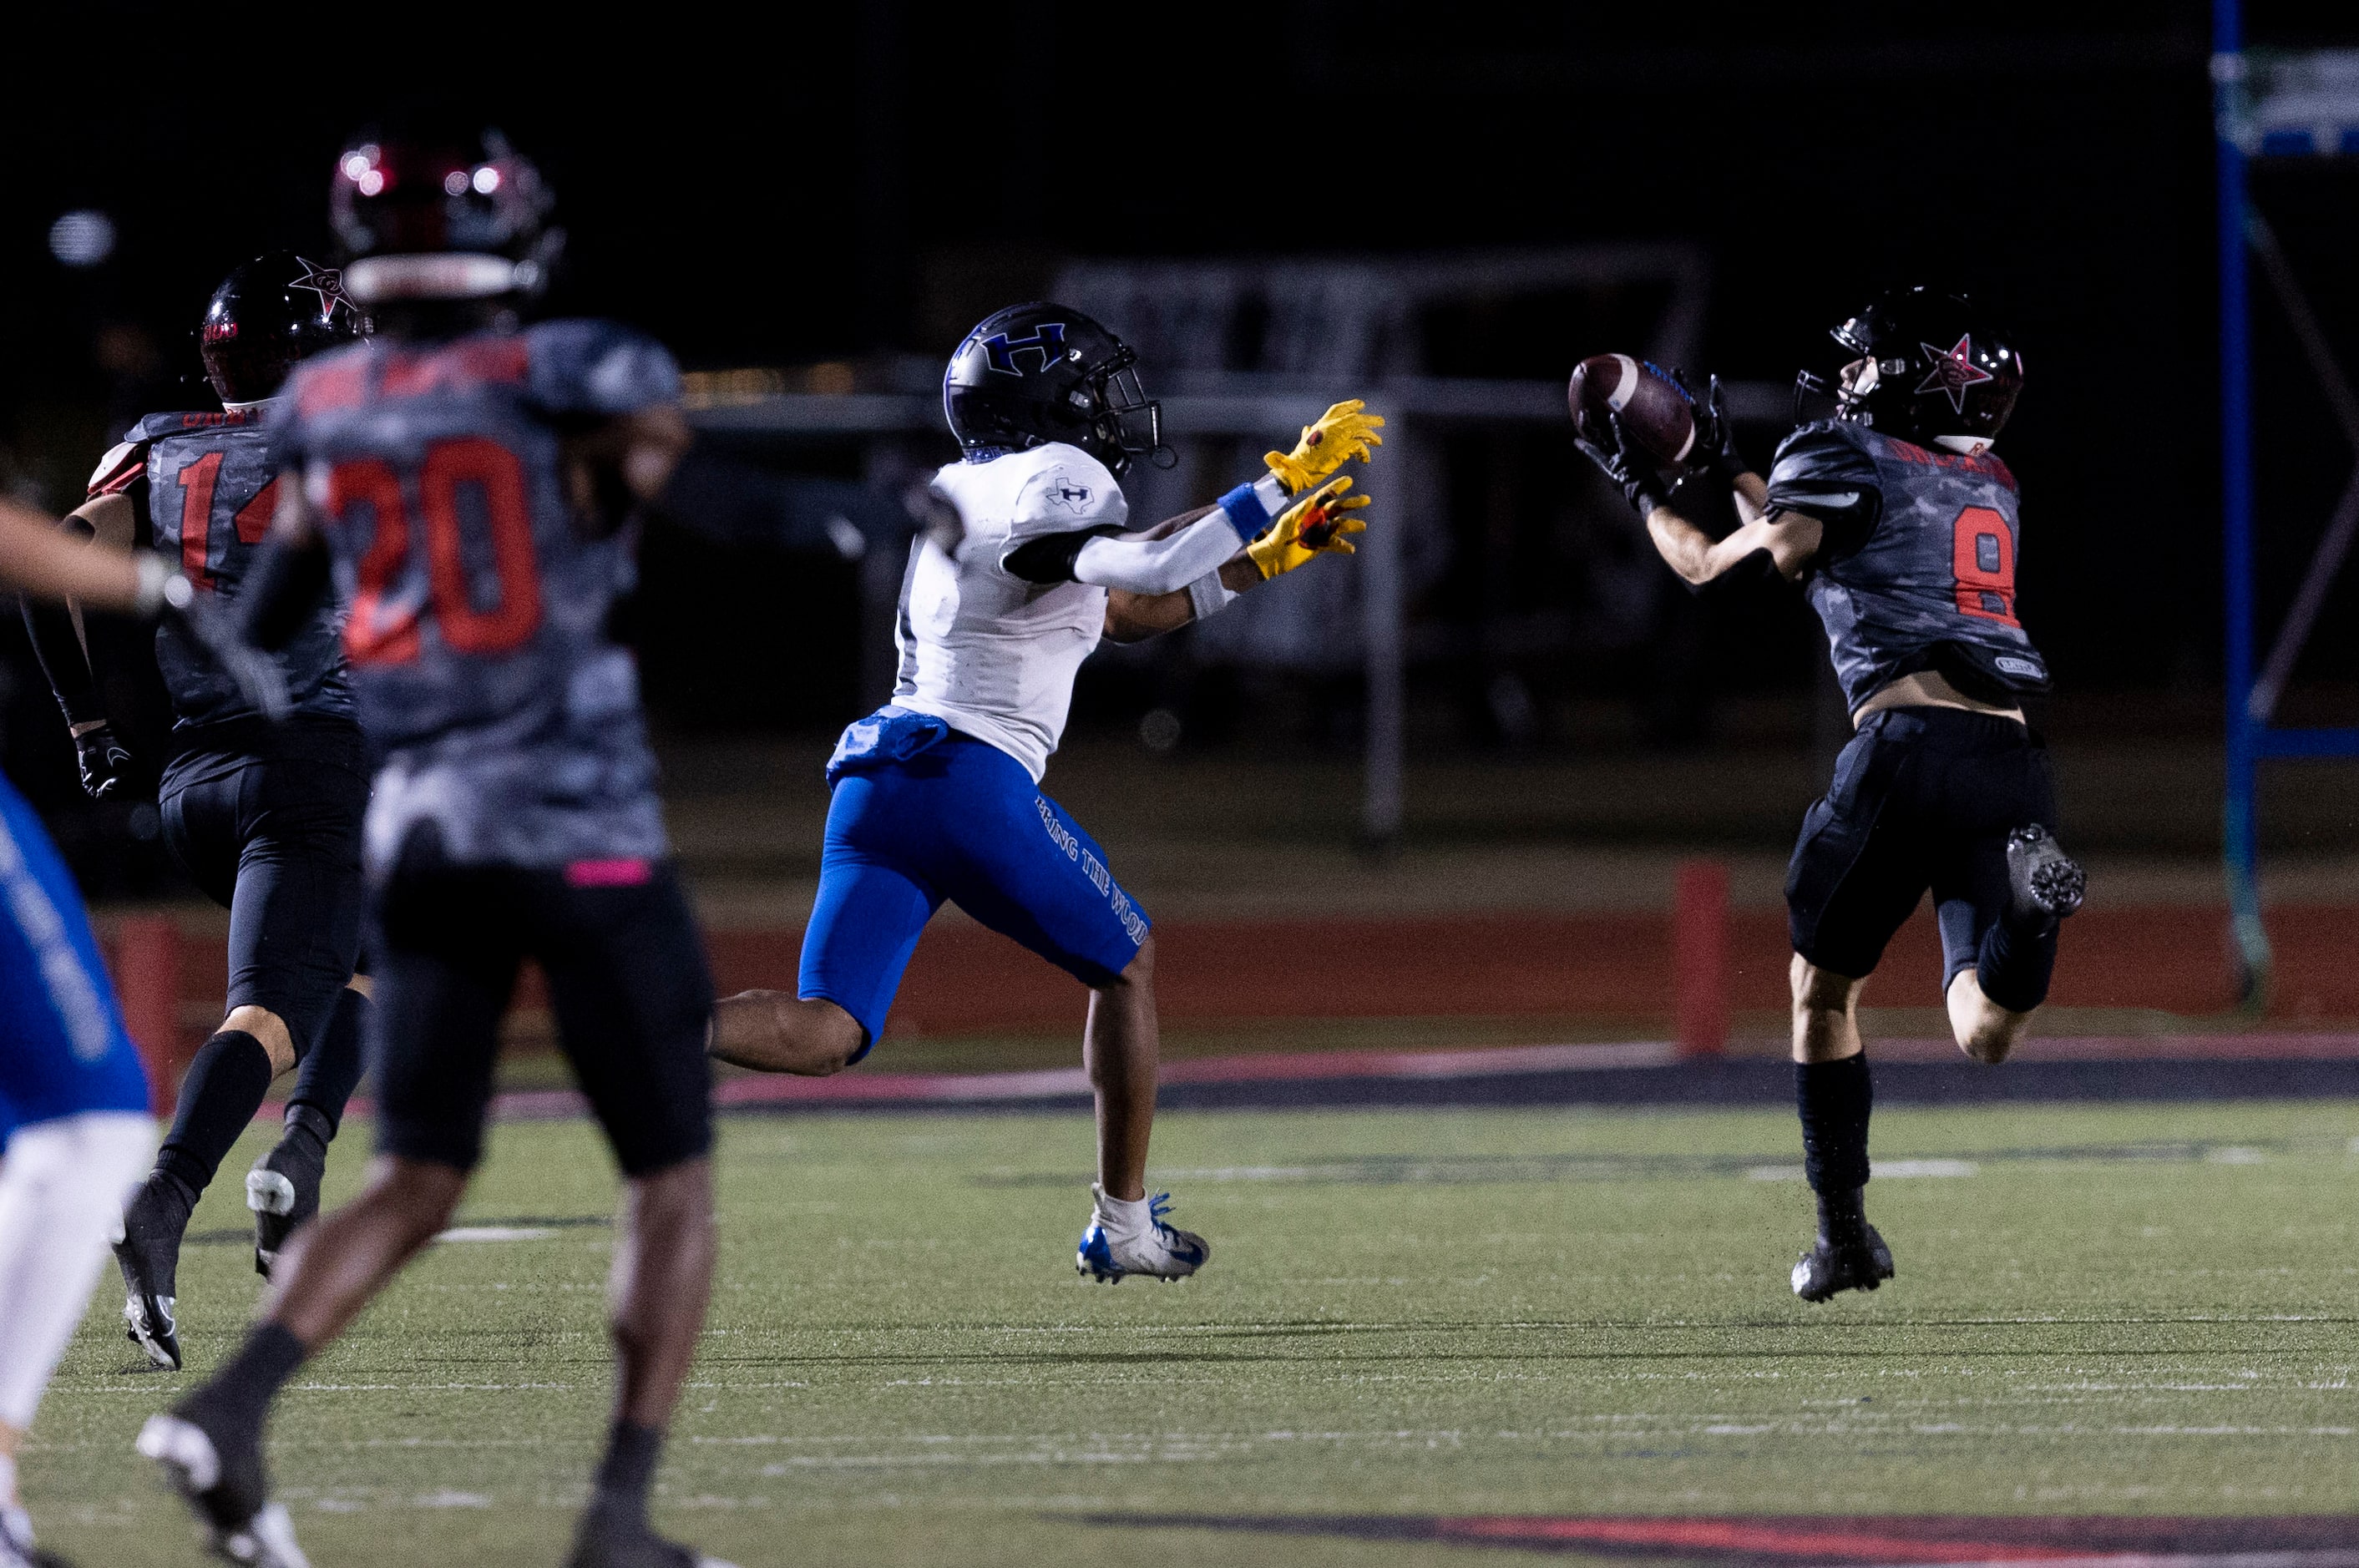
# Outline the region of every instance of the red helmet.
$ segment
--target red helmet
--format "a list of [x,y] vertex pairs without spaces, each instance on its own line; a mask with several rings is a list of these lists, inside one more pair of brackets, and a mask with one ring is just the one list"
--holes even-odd
[[563,235],[546,224],[552,199],[537,169],[494,129],[473,136],[388,136],[357,137],[339,157],[331,193],[331,220],[346,251],[345,288],[363,307],[397,300],[465,300],[538,293],[545,287]]

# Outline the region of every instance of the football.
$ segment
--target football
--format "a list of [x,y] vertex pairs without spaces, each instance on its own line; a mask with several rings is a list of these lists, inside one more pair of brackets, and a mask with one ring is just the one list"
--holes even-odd
[[1603,445],[1611,444],[1608,414],[1618,414],[1631,441],[1668,466],[1684,462],[1695,441],[1696,429],[1690,400],[1676,383],[1652,365],[1627,354],[1605,354],[1586,357],[1574,368],[1568,389],[1568,405],[1577,430],[1583,439]]

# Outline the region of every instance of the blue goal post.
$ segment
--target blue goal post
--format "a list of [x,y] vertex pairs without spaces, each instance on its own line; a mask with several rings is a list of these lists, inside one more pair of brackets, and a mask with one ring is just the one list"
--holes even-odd
[[2256,160],[2359,157],[2359,49],[2291,54],[2245,50],[2238,0],[2213,0],[2213,80],[2221,321],[2226,709],[2223,859],[2241,999],[2256,1008],[2266,1000],[2271,952],[2262,919],[2257,877],[2256,774],[2265,758],[2359,758],[2359,727],[2279,727],[2273,721],[2290,673],[2359,529],[2359,469],[2319,540],[2303,583],[2264,661],[2256,661],[2254,493],[2249,275],[2256,263],[2278,301],[2359,463],[2359,406],[2265,219],[2251,201],[2247,175]]

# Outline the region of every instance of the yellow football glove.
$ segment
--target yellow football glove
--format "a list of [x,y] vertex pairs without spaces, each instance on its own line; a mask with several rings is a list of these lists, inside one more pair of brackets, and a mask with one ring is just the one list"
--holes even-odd
[[1355,548],[1347,536],[1366,530],[1366,522],[1346,514],[1369,506],[1372,497],[1365,495],[1344,495],[1353,482],[1348,476],[1338,478],[1288,507],[1264,536],[1248,546],[1246,552],[1266,581],[1299,568],[1321,553],[1355,553]]
[[1334,404],[1313,424],[1303,429],[1301,439],[1291,453],[1267,452],[1265,459],[1269,469],[1279,476],[1290,494],[1299,495],[1316,487],[1349,460],[1368,460],[1374,447],[1383,445],[1382,437],[1374,432],[1386,423],[1383,417],[1364,415],[1363,400],[1354,398]]

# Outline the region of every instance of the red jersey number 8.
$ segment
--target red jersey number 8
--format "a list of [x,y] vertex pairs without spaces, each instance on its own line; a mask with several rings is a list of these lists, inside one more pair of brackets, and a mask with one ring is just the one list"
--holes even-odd
[[2014,537],[2002,514],[1993,508],[1976,506],[1964,508],[1953,523],[1953,569],[1956,607],[1962,614],[2018,626],[2015,612],[2016,567]]
[[[529,638],[542,620],[537,560],[532,541],[527,483],[520,461],[510,450],[482,437],[436,441],[424,453],[419,485],[426,545],[429,597],[444,639],[454,650],[482,656],[511,652]],[[372,544],[359,564],[355,597],[345,637],[347,655],[359,663],[408,662],[419,655],[417,609],[388,608],[385,596],[408,562],[413,529],[398,479],[386,464],[372,458],[337,465],[331,476],[329,507],[342,523],[349,503],[364,504],[375,515]],[[459,497],[462,486],[474,486],[481,495],[498,593],[495,604],[481,607],[471,590]]]

